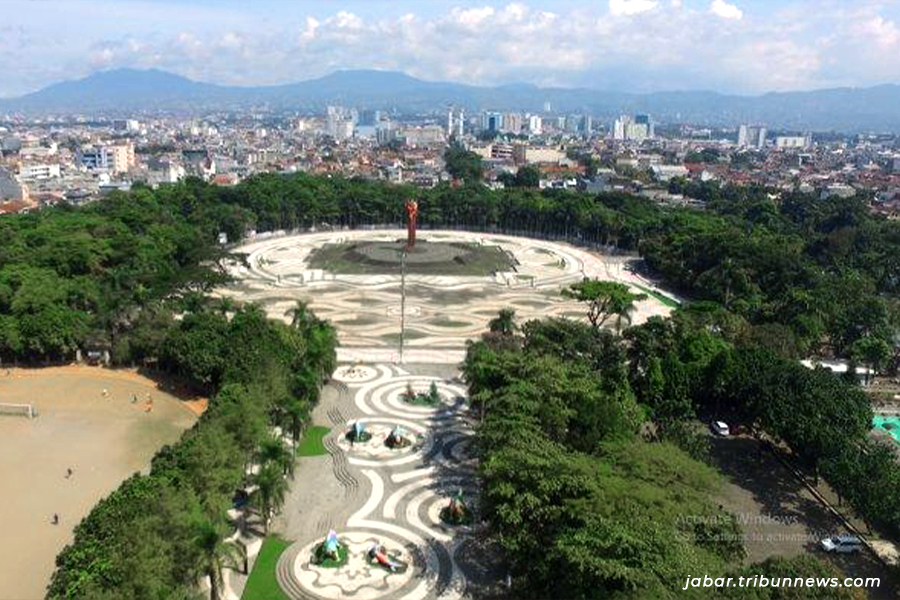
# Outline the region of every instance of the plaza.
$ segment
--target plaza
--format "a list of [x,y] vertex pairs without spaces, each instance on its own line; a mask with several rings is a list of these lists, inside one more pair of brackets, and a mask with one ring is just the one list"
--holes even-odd
[[[664,301],[670,296],[634,271],[635,258],[596,253],[567,244],[503,235],[456,231],[426,231],[419,234],[426,243],[495,247],[510,257],[509,269],[477,275],[445,275],[437,265],[429,269],[414,269],[405,275],[405,303],[404,362],[454,364],[463,359],[466,340],[477,338],[502,308],[513,308],[520,322],[549,317],[585,319],[585,308],[576,301],[562,297],[560,289],[586,277],[620,282],[632,286],[634,293],[648,293],[648,298],[637,303],[632,320],[637,325],[654,315],[667,316],[674,301]],[[360,230],[278,236],[255,240],[234,250],[246,255],[246,264],[232,264],[230,271],[236,282],[218,291],[221,296],[260,303],[272,318],[288,320],[288,313],[300,299],[308,303],[318,316],[335,324],[340,339],[339,360],[346,362],[399,363],[399,338],[401,314],[401,275],[396,268],[371,266],[366,273],[350,273],[343,262],[336,271],[320,267],[328,265],[318,254],[317,268],[310,264],[323,247],[365,242],[393,243],[407,233],[400,229],[369,231]]]
[[[640,323],[654,315],[667,316],[676,302],[634,271],[633,258],[595,253],[566,244],[501,235],[451,231],[419,231],[418,257],[410,252],[401,268],[401,229],[278,235],[250,241],[234,251],[246,255],[246,262],[230,266],[234,283],[218,291],[219,296],[259,303],[272,318],[287,320],[297,301],[306,301],[319,317],[333,322],[339,334],[339,365],[312,416],[313,424],[331,428],[323,441],[329,455],[304,458],[298,463],[290,492],[272,529],[291,542],[278,559],[275,576],[280,588],[290,599],[470,598],[476,590],[491,594],[506,577],[481,535],[476,478],[477,459],[472,449],[474,418],[468,411],[467,390],[458,370],[468,340],[477,339],[501,309],[514,308],[519,322],[550,317],[587,320],[584,306],[561,295],[561,289],[586,277],[622,282],[648,297],[636,304],[632,322]],[[348,557],[340,566],[316,564],[315,551],[332,530]],[[454,497],[462,497],[474,518],[469,524],[450,525],[441,517]],[[366,555],[371,547],[382,547],[399,568],[395,571],[373,563]],[[440,400],[432,407],[408,402],[408,392],[427,393],[433,384]],[[391,448],[385,441],[397,427],[410,442],[405,447]],[[357,421],[365,427],[365,442],[350,441]],[[400,348],[401,318],[404,326],[402,356]]]

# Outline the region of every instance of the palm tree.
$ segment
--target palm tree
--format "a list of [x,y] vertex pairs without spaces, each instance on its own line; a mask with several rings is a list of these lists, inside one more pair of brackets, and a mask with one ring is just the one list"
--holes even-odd
[[224,529],[220,524],[207,518],[203,518],[195,523],[194,528],[193,545],[198,552],[198,567],[202,575],[207,576],[210,582],[210,600],[219,600],[220,586],[223,580],[223,568],[238,568],[240,557],[240,548],[224,539],[223,533]]
[[611,299],[608,308],[608,313],[615,318],[615,323],[616,333],[620,335],[623,321],[630,326],[632,322],[631,313],[634,311],[636,302],[647,299],[647,294],[633,294],[627,291],[626,293],[614,295]]
[[291,327],[302,331],[306,331],[315,324],[317,320],[315,316],[309,308],[308,303],[302,300],[297,300],[294,307],[285,312],[285,316],[291,316]]
[[283,503],[288,489],[288,484],[280,468],[272,463],[261,467],[260,471],[254,476],[253,481],[258,487],[254,494],[257,505],[263,518],[264,533],[268,533],[269,520],[274,513]]
[[237,306],[236,302],[232,299],[227,297],[223,297],[218,300],[217,306],[217,310],[220,315],[225,316],[229,313],[237,310]]
[[293,472],[295,462],[293,452],[285,445],[281,439],[274,437],[269,437],[261,442],[257,455],[259,463],[262,469],[268,466],[276,467],[283,476],[294,473]]
[[515,310],[506,308],[499,311],[498,316],[492,319],[489,323],[489,330],[493,333],[497,333],[503,335],[513,335],[518,328],[515,322]]
[[289,396],[279,407],[283,421],[287,426],[290,432],[293,443],[295,448],[299,439],[303,425],[308,416],[308,405],[297,397]]

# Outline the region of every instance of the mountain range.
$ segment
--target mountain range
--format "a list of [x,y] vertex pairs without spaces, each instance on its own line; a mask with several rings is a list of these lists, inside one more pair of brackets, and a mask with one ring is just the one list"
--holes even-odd
[[471,111],[494,110],[543,111],[547,102],[555,113],[585,113],[609,120],[620,114],[649,113],[658,121],[731,126],[741,123],[765,123],[772,129],[900,132],[900,85],[890,84],[867,88],[839,88],[800,92],[769,93],[757,96],[742,96],[703,91],[663,92],[640,94],[585,88],[546,88],[523,83],[490,87],[421,80],[399,72],[366,70],[338,71],[320,78],[282,85],[246,87],[218,85],[200,82],[159,70],[119,69],[99,72],[81,79],[57,83],[18,98],[0,99],[0,113],[52,114],[131,113],[138,111],[187,111],[260,108],[295,110],[319,110],[331,104],[406,112],[440,110],[451,104]]

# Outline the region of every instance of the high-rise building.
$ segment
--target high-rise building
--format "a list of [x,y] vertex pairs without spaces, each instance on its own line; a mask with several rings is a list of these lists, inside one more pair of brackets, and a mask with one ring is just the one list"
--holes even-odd
[[578,129],[579,132],[587,136],[591,135],[593,131],[593,122],[592,117],[588,115],[585,115],[581,117]]
[[326,119],[325,134],[337,140],[342,140],[352,136],[357,118],[356,111],[348,111],[346,108],[338,106],[328,106],[326,110]]
[[644,114],[640,114],[635,116],[634,120],[635,124],[644,126],[643,131],[647,139],[653,139],[655,136],[655,125],[650,115]]
[[529,115],[527,119],[527,126],[529,133],[536,135],[540,135],[542,132],[542,118],[538,115]]
[[503,116],[501,113],[493,112],[485,112],[482,116],[482,129],[487,132],[496,133],[501,131],[503,127]]
[[627,115],[623,115],[616,119],[612,128],[612,136],[614,140],[642,142],[647,139],[653,138],[655,134],[655,128],[652,120],[649,115],[637,115],[633,118]]
[[517,113],[506,113],[503,117],[503,131],[519,135],[522,129],[522,115]]
[[108,170],[110,165],[110,158],[106,147],[102,146],[86,146],[79,148],[76,152],[76,162],[86,169],[91,170]]
[[385,118],[381,110],[364,110],[360,112],[358,124],[361,126],[375,126]]
[[741,125],[738,134],[738,147],[764,148],[767,135],[767,130],[764,126],[745,125]]

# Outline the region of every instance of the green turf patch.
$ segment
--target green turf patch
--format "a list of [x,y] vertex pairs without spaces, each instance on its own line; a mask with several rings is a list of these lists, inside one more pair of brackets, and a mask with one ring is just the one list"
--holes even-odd
[[[430,334],[411,329],[407,329],[404,334],[404,342],[425,338]],[[400,336],[399,332],[381,335],[380,338],[386,342],[394,344],[399,344]]]
[[676,308],[680,307],[680,302],[653,290],[637,284],[631,284],[632,286],[637,288],[657,300],[664,305],[671,308]]
[[[486,293],[482,290],[465,289],[451,290],[441,290],[426,286],[412,284],[407,286],[407,297],[423,298],[428,299],[440,305],[460,305],[467,304],[473,300],[484,298]],[[399,286],[394,292],[400,293]]]
[[319,426],[313,426],[306,429],[304,436],[298,444],[296,452],[297,456],[318,456],[328,454],[323,443],[323,439],[330,431],[329,427]]
[[275,536],[265,538],[242,595],[242,600],[288,600],[288,596],[281,590],[276,578],[276,566],[280,556],[292,543]]
[[339,326],[371,326],[379,323],[383,320],[376,317],[368,315],[359,315],[352,319],[336,321],[336,320],[332,321]]
[[[407,254],[406,272],[411,274],[471,276],[487,276],[497,271],[508,271],[512,269],[513,260],[510,254],[496,246],[484,246],[472,243],[429,242],[422,240]],[[339,244],[327,244],[313,251],[309,257],[308,266],[314,269],[320,269],[339,274],[399,274],[401,270],[401,255],[405,248],[405,241],[399,240],[394,242],[376,241],[358,241]]]
[[324,549],[324,542],[316,546],[313,558],[312,563],[320,567],[327,568],[338,568],[347,564],[349,556],[348,548],[343,544],[338,544],[338,559],[336,560],[325,556]]
[[429,321],[430,325],[438,327],[453,328],[459,328],[466,327],[472,325],[469,322],[452,320],[447,318],[440,318]]
[[540,309],[548,307],[548,303],[536,300],[518,299],[513,299],[512,304],[519,306],[523,306],[531,308]]

